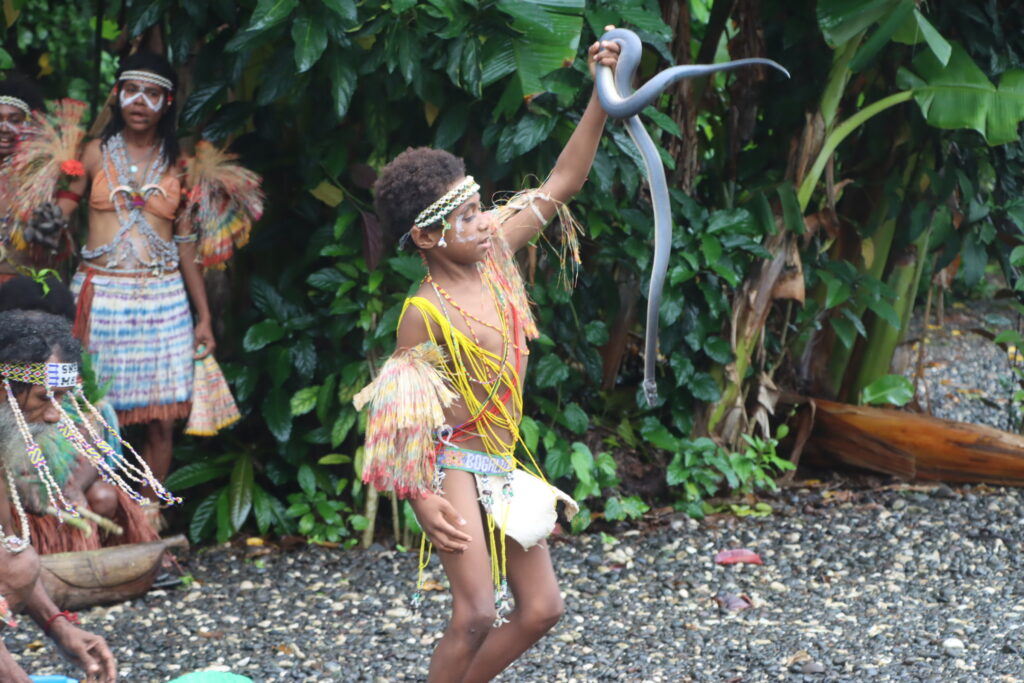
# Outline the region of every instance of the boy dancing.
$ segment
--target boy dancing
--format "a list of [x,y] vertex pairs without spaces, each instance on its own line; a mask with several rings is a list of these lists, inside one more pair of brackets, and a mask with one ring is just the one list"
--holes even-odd
[[[539,189],[520,194],[495,211],[483,211],[478,184],[466,173],[463,161],[444,151],[424,148],[407,149],[384,168],[375,187],[377,212],[386,230],[403,246],[417,249],[429,270],[415,296],[406,300],[398,328],[396,353],[355,400],[357,406],[370,405],[363,481],[409,498],[424,533],[438,550],[453,596],[453,616],[432,657],[429,681],[487,681],[502,671],[560,620],[564,607],[545,539],[555,524],[555,502],[561,498],[573,512],[576,504],[567,496],[524,469],[515,457],[522,409],[522,384],[529,354],[527,341],[539,336],[514,255],[537,235],[557,212],[562,220],[564,244],[578,263],[575,226],[563,205],[583,187],[607,119],[595,92],[550,175]],[[587,58],[592,77],[597,63],[614,68],[620,51],[614,42],[592,44]]]

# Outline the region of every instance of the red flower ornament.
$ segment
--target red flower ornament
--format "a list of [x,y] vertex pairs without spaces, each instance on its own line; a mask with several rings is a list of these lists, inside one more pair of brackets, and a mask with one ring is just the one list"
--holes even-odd
[[80,161],[73,159],[64,161],[60,165],[61,172],[69,176],[80,177],[84,175],[85,171],[84,166]]

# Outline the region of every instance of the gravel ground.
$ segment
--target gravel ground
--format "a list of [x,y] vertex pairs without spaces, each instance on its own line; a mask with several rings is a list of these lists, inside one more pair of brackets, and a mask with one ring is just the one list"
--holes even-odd
[[[1014,489],[893,486],[868,490],[834,483],[808,482],[774,499],[775,514],[765,518],[713,517],[701,522],[669,515],[649,521],[645,529],[621,532],[617,544],[605,545],[598,533],[555,542],[553,552],[566,596],[567,614],[555,630],[500,679],[512,681],[1024,681],[1024,582],[1016,570],[1024,550],[1024,496]],[[257,681],[382,681],[423,679],[432,644],[442,630],[449,599],[444,591],[433,592],[418,616],[409,613],[406,602],[416,571],[412,553],[342,551],[313,547],[252,557],[268,548],[221,547],[194,556],[188,565],[196,580],[189,588],[154,592],[135,602],[85,612],[85,625],[109,639],[127,681],[164,681],[190,671],[211,667],[246,675]],[[30,625],[6,636],[7,643],[32,673],[70,673]],[[712,558],[719,549],[747,547],[762,555],[764,565],[717,566]],[[754,606],[738,612],[721,612],[715,597],[724,593],[747,596]]]
[[[1011,383],[1010,357],[1005,350],[974,330],[985,330],[994,335],[1005,330],[1015,329],[1018,323],[1018,315],[1006,300],[955,302],[948,310],[943,326],[937,326],[934,312],[927,330],[922,329],[921,310],[917,314],[908,332],[909,342],[898,351],[896,363],[902,365],[904,374],[912,380],[917,364],[919,344],[925,330],[928,336],[923,360],[924,382],[918,386],[918,402],[936,417],[988,425],[1001,429],[1009,428],[1009,398],[1015,389]],[[1018,366],[1023,359],[1019,356],[1024,350],[1018,350]]]
[[[1024,554],[1024,492],[988,486],[882,486],[879,478],[858,482],[836,478],[828,482],[806,481],[769,500],[775,512],[767,518],[715,516],[699,522],[668,513],[646,519],[640,528],[616,531],[618,541],[596,534],[554,540],[553,551],[568,610],[561,623],[499,680],[506,681],[919,681],[1024,681],[1024,581],[1016,570]],[[415,555],[380,549],[365,552],[306,547],[290,550],[236,545],[202,551],[185,565],[196,580],[186,588],[153,591],[141,600],[83,613],[85,627],[103,634],[116,652],[123,680],[163,682],[194,670],[213,669],[247,675],[256,681],[366,681],[423,680],[432,645],[443,629],[450,601],[445,591],[432,592],[418,615],[406,607],[415,577]],[[929,329],[924,366],[931,412],[938,416],[1006,427],[1009,362],[1005,352],[970,329],[1009,329],[1017,318],[1003,303],[990,303],[952,306],[943,329]],[[29,623],[4,638],[29,672],[72,674]],[[759,553],[765,564],[720,566],[712,560],[718,550],[742,547]],[[738,612],[719,607],[727,599],[751,606]],[[921,320],[916,321],[910,336],[921,338]],[[432,578],[443,579],[435,559]],[[905,371],[913,373],[917,351]]]

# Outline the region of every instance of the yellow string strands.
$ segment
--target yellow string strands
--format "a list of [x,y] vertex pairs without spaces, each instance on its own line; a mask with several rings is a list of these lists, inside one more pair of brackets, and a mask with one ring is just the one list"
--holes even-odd
[[[445,473],[437,465],[437,457],[448,449],[459,452],[458,442],[477,439],[472,452],[489,456],[498,475],[474,474],[480,501],[487,512],[486,523],[499,624],[510,607],[507,584],[506,534],[511,523],[513,480],[533,474],[551,490],[552,520],[556,499],[575,506],[570,498],[550,485],[521,437],[519,422],[523,413],[522,370],[529,352],[526,341],[539,336],[523,278],[514,255],[499,229],[493,235],[493,247],[478,267],[482,284],[494,305],[500,325],[492,324],[464,309],[428,274],[424,281],[437,295],[437,303],[419,295],[405,300],[398,326],[412,307],[425,321],[428,340],[413,349],[400,350],[383,366],[379,376],[356,395],[356,409],[368,407],[367,457],[361,477],[379,490],[392,490],[401,495],[426,495],[430,488],[437,491]],[[561,251],[559,258],[565,284],[570,286],[580,262],[578,236],[583,232],[564,204],[554,202],[561,227]],[[529,211],[545,222],[537,201],[554,201],[548,196],[535,190],[518,193],[496,207],[498,225],[522,210]],[[425,534],[421,540],[414,605],[419,602],[432,548]],[[469,419],[461,425],[438,424],[440,411],[446,412],[454,397],[460,397]],[[501,332],[501,354],[483,347],[473,323]],[[424,348],[444,350],[414,362],[409,360]],[[454,325],[450,316],[457,312],[463,318],[468,334]],[[525,463],[516,458],[517,443],[523,447]],[[445,387],[452,393],[447,396],[429,387]],[[394,392],[394,382],[399,382],[408,389]],[[434,471],[433,487],[426,478],[429,470]],[[434,433],[428,446],[427,429]]]
[[[468,313],[428,276],[424,280],[433,286],[442,309],[423,297],[407,298],[402,311],[402,319],[412,306],[424,317],[430,342],[451,350],[442,371],[447,382],[463,400],[472,419],[455,429],[480,438],[484,452],[492,456],[503,472],[510,474],[518,466],[526,467],[515,458],[516,445],[521,443],[519,421],[523,407],[522,385],[518,365],[526,346],[527,326],[532,327],[532,317],[523,316],[514,303],[510,306],[509,298],[500,284],[505,278],[497,270],[494,257],[490,257],[480,264],[481,280],[491,297],[500,322],[500,329]],[[491,573],[500,601],[507,590],[504,579],[507,572],[506,537],[507,519],[497,520],[488,512],[486,522],[490,549]],[[480,345],[472,325],[473,320],[501,332],[502,354],[498,355]],[[446,302],[463,316],[473,339],[453,325],[448,313]],[[416,595],[423,583],[423,572],[429,559],[429,547],[423,539]],[[532,470],[543,479],[543,473],[523,443]],[[482,500],[486,510],[491,508],[492,500]],[[504,506],[504,516],[509,514],[510,506]],[[482,497],[493,496],[502,492],[492,492]],[[495,241],[505,242],[498,234]]]

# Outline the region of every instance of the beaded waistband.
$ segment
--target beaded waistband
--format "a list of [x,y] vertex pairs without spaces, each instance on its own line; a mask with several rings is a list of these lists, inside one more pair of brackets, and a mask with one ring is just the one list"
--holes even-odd
[[456,469],[484,475],[499,475],[510,474],[515,468],[515,460],[510,456],[500,456],[448,445],[444,447],[438,454],[436,464],[437,469]]
[[114,268],[89,264],[83,262],[78,266],[78,271],[87,275],[91,272],[96,275],[115,277],[134,278],[150,278],[168,276],[172,276],[177,274],[177,270],[164,269],[157,271],[151,268],[138,269]]

